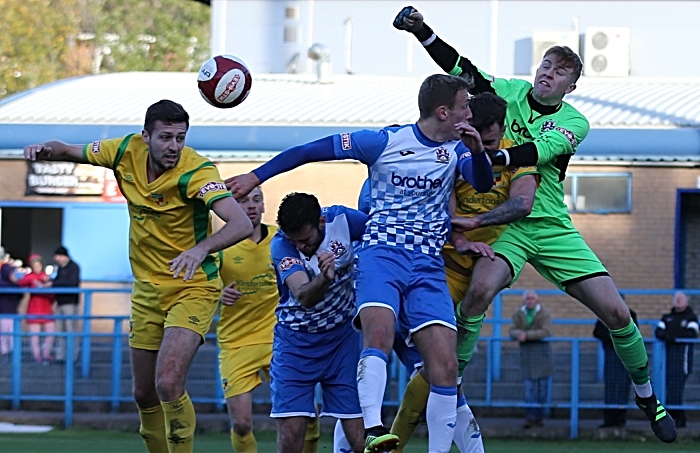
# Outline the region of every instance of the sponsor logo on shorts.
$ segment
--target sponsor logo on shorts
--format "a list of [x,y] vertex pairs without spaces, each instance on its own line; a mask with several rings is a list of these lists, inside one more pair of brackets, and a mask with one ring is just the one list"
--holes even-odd
[[339,241],[335,240],[331,240],[333,241],[330,241],[330,246],[331,250],[336,258],[340,257],[341,256],[347,252],[347,249],[344,244]]
[[98,154],[101,152],[100,141],[94,141],[91,146],[91,150],[92,154]]
[[303,262],[300,259],[296,258],[286,257],[279,263],[278,268],[280,272],[283,272],[290,269],[293,265],[299,265],[303,266]]
[[130,321],[129,324],[129,329],[128,338],[130,338],[130,339],[134,337],[133,328],[133,321]]
[[198,325],[200,321],[198,317],[194,316],[190,316],[188,319],[191,324]]
[[447,149],[443,147],[439,147],[436,151],[436,158],[435,162],[444,164],[448,164],[449,163],[450,153]]
[[223,391],[227,391],[230,388],[228,380],[225,378],[223,379],[222,380],[222,385]]
[[348,150],[352,149],[352,143],[350,135],[350,133],[345,133],[341,134],[341,141],[342,149],[344,150]]
[[223,183],[211,181],[207,183],[201,187],[198,193],[198,198],[203,198],[206,193],[210,192],[227,191],[226,187]]

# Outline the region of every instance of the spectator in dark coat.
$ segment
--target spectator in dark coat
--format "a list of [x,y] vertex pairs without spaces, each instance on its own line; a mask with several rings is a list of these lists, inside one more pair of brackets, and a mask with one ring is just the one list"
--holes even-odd
[[[525,403],[534,404],[546,404],[549,393],[550,380],[552,373],[552,356],[550,343],[542,340],[551,335],[551,313],[539,303],[538,294],[534,291],[526,291],[523,306],[513,314],[513,324],[509,335],[520,343],[521,367],[523,373],[525,389]],[[526,419],[523,427],[528,429],[534,426],[543,426],[544,407],[527,407],[526,412]]]
[[[63,246],[59,246],[54,254],[54,260],[58,266],[58,273],[50,285],[55,288],[79,287],[81,282],[80,277],[80,268],[78,264],[70,258],[67,249]],[[79,315],[79,293],[73,294],[56,294],[56,315],[71,316]],[[76,319],[56,319],[56,332],[78,332],[78,323]],[[57,344],[56,357],[56,361],[61,362],[66,361],[66,337],[59,337]],[[74,357],[70,359],[76,360],[80,351],[78,337],[75,337]]]
[[[615,352],[609,330],[602,321],[597,320],[593,332],[593,336],[601,341],[604,353],[604,400],[605,404],[613,404],[623,406],[629,403],[631,384],[631,380],[627,371]],[[599,428],[621,428],[625,427],[627,419],[627,410],[623,408],[609,408],[603,410],[603,423]],[[631,316],[635,324],[637,324],[637,315],[634,311],[630,309]],[[621,295],[624,301],[624,295]]]
[[[685,385],[689,375],[692,371],[694,349],[694,345],[690,343],[677,342],[676,339],[690,339],[698,337],[699,330],[698,317],[689,305],[688,296],[684,293],[679,291],[674,294],[672,311],[663,316],[656,328],[655,334],[658,339],[664,341],[666,345],[666,399],[665,403],[667,406],[682,405]],[[674,418],[677,427],[686,427],[686,415],[684,410],[676,409],[668,409],[669,414]]]

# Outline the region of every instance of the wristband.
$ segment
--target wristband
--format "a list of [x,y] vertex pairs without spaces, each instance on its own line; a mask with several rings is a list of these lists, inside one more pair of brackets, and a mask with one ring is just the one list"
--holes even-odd
[[510,163],[510,157],[509,152],[505,149],[494,151],[486,151],[488,155],[491,160],[492,165],[497,166],[508,166]]
[[[421,29],[414,33],[416,37],[424,46],[428,45],[434,41],[436,37],[435,33],[433,31],[427,24],[423,23]],[[426,45],[425,41],[430,41]]]

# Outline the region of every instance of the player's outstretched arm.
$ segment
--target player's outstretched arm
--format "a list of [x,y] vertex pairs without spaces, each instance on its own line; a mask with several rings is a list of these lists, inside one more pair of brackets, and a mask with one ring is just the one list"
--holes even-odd
[[329,136],[309,143],[290,148],[282,152],[261,166],[255,169],[250,173],[246,175],[240,175],[229,178],[225,180],[226,186],[233,193],[234,197],[239,198],[245,196],[256,186],[277,175],[291,170],[307,163],[325,161],[335,160],[333,137]]
[[178,278],[179,274],[184,271],[183,281],[187,281],[193,278],[197,269],[209,254],[218,252],[235,244],[246,238],[250,237],[253,233],[252,223],[238,203],[231,197],[225,197],[212,202],[211,208],[225,223],[221,229],[212,235],[206,238],[190,249],[182,253],[170,262],[174,278]]
[[88,163],[83,154],[84,145],[70,145],[57,140],[53,140],[38,144],[29,145],[24,148],[24,158],[31,161],[39,160],[56,161],[68,161],[80,163]]
[[394,20],[393,25],[396,29],[408,31],[413,34],[421,43],[435,63],[439,65],[443,71],[451,75],[472,77],[475,86],[471,91],[475,93],[488,91],[494,92],[490,81],[483,76],[475,65],[467,58],[459,55],[458,51],[442,40],[424,21],[422,14],[412,7],[408,6],[402,9]]

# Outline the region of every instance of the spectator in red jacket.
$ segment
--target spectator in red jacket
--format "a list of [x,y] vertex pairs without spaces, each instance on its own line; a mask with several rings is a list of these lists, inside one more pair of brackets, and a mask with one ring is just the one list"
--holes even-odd
[[[26,322],[31,333],[38,334],[43,326],[46,333],[55,333],[55,325],[53,317],[53,312],[54,294],[31,294],[27,310],[27,315],[43,315],[48,317],[29,317]],[[48,275],[44,272],[44,265],[41,256],[37,254],[34,254],[29,257],[29,261],[31,272],[24,276],[18,283],[19,287],[42,288],[46,287],[50,280]],[[32,352],[35,362],[47,365],[53,361],[52,353],[54,336],[44,336],[43,348],[40,343],[40,339],[38,335],[31,335],[30,342]]]

